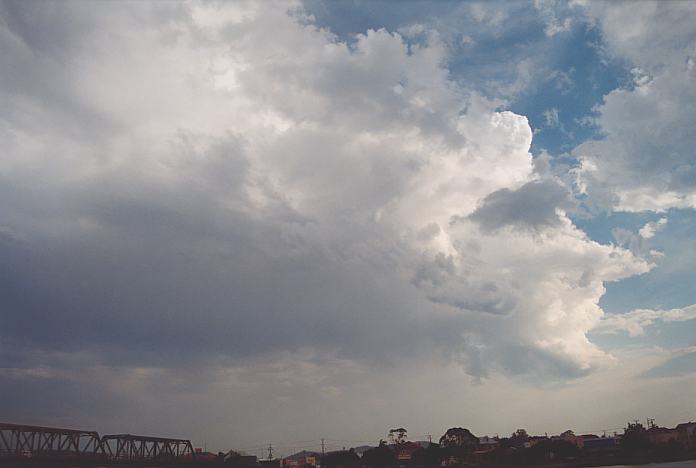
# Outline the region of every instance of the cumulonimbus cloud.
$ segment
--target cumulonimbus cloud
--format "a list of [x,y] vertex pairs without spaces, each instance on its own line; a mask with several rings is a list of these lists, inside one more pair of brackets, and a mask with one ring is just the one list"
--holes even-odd
[[9,4],[0,29],[3,116],[0,202],[6,214],[3,229],[21,240],[0,243],[13,290],[2,309],[4,341],[45,350],[97,350],[104,360],[120,364],[146,360],[165,366],[168,359],[224,355],[244,357],[307,347],[329,349],[346,359],[372,359],[391,350],[400,357],[416,348],[456,356],[474,376],[498,372],[568,377],[583,375],[610,358],[585,337],[600,322],[604,283],[647,271],[648,264],[622,248],[594,243],[566,217],[567,193],[559,182],[537,178],[529,151],[533,134],[525,117],[506,111],[448,77],[446,48],[434,36],[426,43],[409,43],[397,33],[370,30],[347,42],[316,26],[298,5],[251,2],[228,4],[74,4],[70,14],[50,15],[50,3],[37,15],[30,4]]

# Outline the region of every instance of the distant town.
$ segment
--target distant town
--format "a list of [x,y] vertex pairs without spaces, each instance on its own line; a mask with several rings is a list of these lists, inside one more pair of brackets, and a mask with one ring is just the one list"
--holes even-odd
[[662,427],[649,418],[645,424],[638,421],[629,422],[621,433],[577,434],[570,430],[554,435],[529,435],[525,429],[518,429],[508,437],[492,436],[477,436],[464,427],[449,428],[438,440],[410,440],[406,428],[401,427],[388,430],[384,439],[376,441],[374,445],[363,445],[335,451],[315,451],[303,450],[282,458],[273,458],[273,444],[268,445],[268,457],[259,457],[235,449],[214,453],[193,446],[189,440],[124,434],[100,436],[93,431],[0,423],[0,468],[109,468],[113,467],[150,468],[184,467],[273,468],[407,468],[532,466],[557,467],[596,466],[690,460],[696,460],[696,422],[684,422],[672,428]]

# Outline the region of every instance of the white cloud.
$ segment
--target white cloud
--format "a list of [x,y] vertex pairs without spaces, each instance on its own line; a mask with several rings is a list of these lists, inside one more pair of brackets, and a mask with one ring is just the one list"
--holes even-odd
[[691,130],[696,122],[696,111],[688,103],[696,99],[696,76],[689,64],[696,51],[696,31],[693,27],[696,16],[696,6],[689,2],[641,2],[637,4],[617,2],[588,2],[585,6],[589,19],[601,26],[607,53],[617,59],[628,62],[633,76],[633,83],[606,94],[603,104],[597,107],[597,117],[595,121],[605,138],[580,144],[573,152],[583,163],[593,165],[597,170],[578,172],[583,184],[588,187],[593,201],[602,207],[626,211],[651,211],[662,212],[670,208],[696,208],[696,169],[694,165]]
[[654,261],[665,256],[662,251],[653,248],[651,239],[661,230],[665,227],[668,221],[667,218],[660,218],[659,220],[647,223],[636,232],[621,228],[616,228],[612,229],[612,235],[617,245],[630,250],[633,254],[650,262]]
[[646,223],[639,231],[640,236],[647,239],[653,238],[657,232],[664,228],[668,221],[667,218],[660,218],[658,221]]

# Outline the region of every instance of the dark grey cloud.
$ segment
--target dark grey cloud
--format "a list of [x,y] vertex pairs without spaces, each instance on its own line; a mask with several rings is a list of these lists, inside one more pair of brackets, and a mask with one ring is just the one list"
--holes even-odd
[[[400,317],[415,295],[404,289],[402,298],[385,296],[382,288],[397,289],[399,284],[382,281],[365,268],[348,267],[321,257],[304,256],[296,260],[270,258],[246,232],[236,236],[230,233],[224,248],[202,246],[200,237],[174,239],[157,235],[162,218],[153,215],[150,220],[156,227],[142,225],[134,241],[143,245],[130,247],[131,238],[109,246],[110,239],[92,239],[89,246],[84,242],[35,246],[22,253],[4,250],[2,328],[2,336],[15,342],[48,350],[73,351],[87,349],[101,352],[106,363],[122,365],[195,362],[213,353],[241,357],[282,350],[313,346],[340,350],[346,357],[380,360],[421,344],[429,348],[457,342],[456,332],[450,331],[451,321],[440,323]],[[290,249],[275,233],[257,229],[267,242]],[[148,239],[151,228],[156,234]]]
[[[550,351],[524,345],[512,346],[503,353],[503,366],[505,370],[515,375],[521,375],[528,379],[538,379],[546,376],[553,375],[560,379],[571,377],[580,377],[588,375],[594,369],[590,368],[582,368],[578,367],[571,357],[563,357]],[[528,364],[530,362],[534,363],[532,370]]]
[[[114,393],[101,382],[96,382],[69,380],[56,376],[44,375],[32,375],[27,373],[4,371],[0,376],[0,384],[3,388],[3,397],[0,403],[0,411],[3,415],[3,421],[15,421],[25,424],[44,425],[48,423],[61,427],[73,427],[86,430],[93,430],[98,427],[100,420],[108,420],[119,410],[125,410],[132,403]],[[66,417],[69,411],[82,415],[79,419]]]
[[436,303],[446,304],[464,310],[468,310],[487,313],[497,315],[503,315],[511,313],[517,304],[516,298],[511,294],[499,287],[494,282],[486,282],[469,289],[468,293],[462,294],[462,288],[452,294],[444,293],[429,295],[428,299]]
[[570,205],[570,195],[568,190],[553,180],[543,180],[530,182],[515,190],[505,188],[490,194],[482,201],[480,205],[468,218],[476,222],[486,231],[494,231],[503,227],[510,226],[526,229],[541,229],[558,225],[561,221],[557,209],[567,209]]

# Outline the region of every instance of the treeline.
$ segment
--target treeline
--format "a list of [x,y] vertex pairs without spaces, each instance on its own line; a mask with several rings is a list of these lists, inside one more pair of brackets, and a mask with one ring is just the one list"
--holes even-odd
[[570,430],[558,436],[531,436],[522,428],[508,437],[478,438],[465,428],[451,428],[435,443],[416,443],[408,441],[406,430],[402,428],[391,430],[389,434],[389,442],[381,440],[378,446],[364,451],[361,458],[354,450],[334,452],[325,456],[322,465],[326,468],[433,468],[467,466],[497,467],[512,466],[549,466],[560,467],[593,466],[620,464],[637,464],[696,459],[696,440],[686,439],[682,441],[675,439],[659,442],[658,434],[666,434],[667,429],[655,427],[647,429],[637,422],[627,426],[623,434],[606,437],[591,435],[576,436]]

